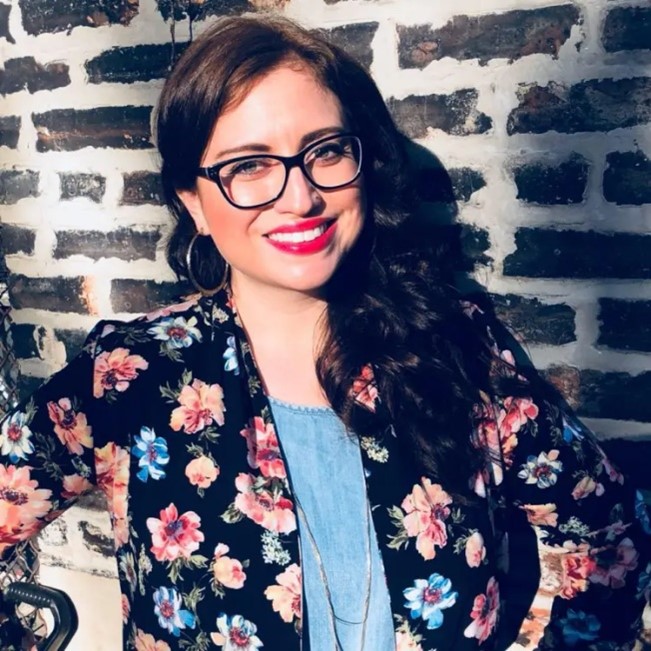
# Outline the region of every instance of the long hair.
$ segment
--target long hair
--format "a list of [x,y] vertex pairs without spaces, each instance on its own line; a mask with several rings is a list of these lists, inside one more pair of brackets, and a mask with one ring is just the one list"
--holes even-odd
[[[380,93],[370,76],[356,61],[317,32],[308,31],[290,21],[276,17],[235,17],[218,20],[189,47],[173,70],[164,87],[157,111],[157,141],[162,160],[162,180],[166,201],[176,221],[167,249],[168,262],[178,275],[187,277],[185,254],[195,228],[176,191],[196,187],[195,173],[217,118],[227,109],[237,105],[257,81],[282,64],[301,65],[338,98],[348,127],[359,136],[363,144],[363,176],[368,208],[362,235],[327,287],[327,321],[316,373],[330,403],[351,431],[361,434],[373,428],[354,406],[351,387],[364,365],[373,368],[379,392],[398,433],[418,465],[460,495],[468,492],[468,478],[482,461],[470,440],[473,405],[479,401],[480,390],[489,390],[490,351],[463,313],[434,247],[417,247],[404,235],[404,224],[412,213],[414,196],[404,139],[394,123]],[[204,252],[201,272],[207,274],[206,287],[217,283],[225,265],[214,246]]]

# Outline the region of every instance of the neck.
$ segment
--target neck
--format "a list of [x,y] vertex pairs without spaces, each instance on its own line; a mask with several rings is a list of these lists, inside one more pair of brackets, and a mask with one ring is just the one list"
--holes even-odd
[[231,285],[235,305],[250,342],[254,348],[268,344],[282,347],[286,344],[297,352],[309,345],[310,349],[314,350],[323,326],[323,317],[327,304],[325,300],[313,294],[258,284],[253,280],[234,274]]

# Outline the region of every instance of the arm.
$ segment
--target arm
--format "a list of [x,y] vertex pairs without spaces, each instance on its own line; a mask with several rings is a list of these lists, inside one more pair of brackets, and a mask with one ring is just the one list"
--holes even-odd
[[[620,651],[631,648],[641,626],[641,613],[649,596],[651,568],[651,532],[647,513],[639,494],[612,464],[600,448],[594,435],[583,426],[560,398],[556,398],[530,370],[523,370],[499,341],[500,325],[486,329],[493,340],[496,355],[507,362],[500,372],[521,380],[521,391],[516,395],[499,397],[487,406],[479,429],[494,459],[492,481],[500,498],[500,506],[507,528],[521,515],[534,535],[540,568],[540,580],[515,648]],[[511,553],[509,574],[515,575],[522,570],[517,564],[523,561]],[[519,546],[510,544],[511,551]]]
[[31,397],[4,418],[0,426],[0,551],[6,558],[8,550],[17,543],[28,539],[70,505],[82,493],[89,489],[94,481],[93,444],[93,359],[95,343],[102,328],[101,323],[90,334],[81,353],[59,372],[53,376]]

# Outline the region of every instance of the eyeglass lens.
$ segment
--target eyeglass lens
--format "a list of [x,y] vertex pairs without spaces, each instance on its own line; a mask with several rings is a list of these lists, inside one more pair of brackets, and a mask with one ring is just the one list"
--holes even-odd
[[[262,156],[252,156],[225,166],[219,170],[220,181],[224,191],[232,202],[241,207],[249,207],[261,205],[274,200],[281,194],[286,183],[287,167],[280,159]],[[322,189],[331,189],[343,186],[351,182],[358,175],[361,161],[359,140],[352,136],[336,136],[320,142],[305,152],[302,163],[302,169],[313,184]]]

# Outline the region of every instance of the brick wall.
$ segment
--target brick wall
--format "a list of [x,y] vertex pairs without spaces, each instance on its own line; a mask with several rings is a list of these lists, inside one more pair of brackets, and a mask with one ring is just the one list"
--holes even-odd
[[[461,245],[473,277],[495,295],[498,312],[527,342],[532,357],[602,437],[624,437],[612,449],[642,467],[651,425],[651,134],[651,8],[645,0],[462,0],[452,3],[429,0],[102,0],[0,0],[0,40],[5,68],[0,73],[0,214],[4,252],[11,273],[16,342],[26,391],[74,355],[88,329],[100,316],[128,317],[174,297],[180,289],[163,261],[163,241],[168,225],[156,174],[157,160],[151,137],[151,112],[173,56],[183,48],[191,32],[199,33],[212,15],[276,8],[310,26],[325,28],[369,68],[405,133],[419,143],[424,214],[451,215],[440,205],[455,196]],[[448,172],[443,174],[427,151],[434,153]]]

